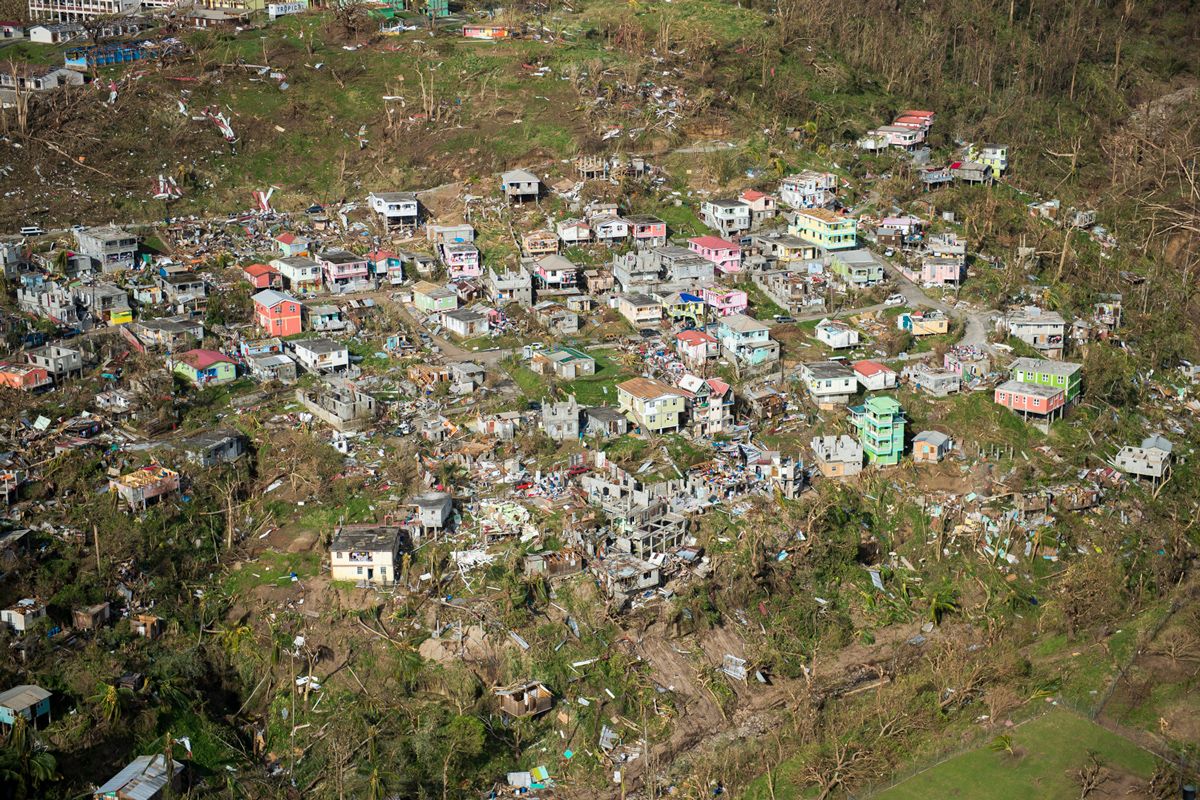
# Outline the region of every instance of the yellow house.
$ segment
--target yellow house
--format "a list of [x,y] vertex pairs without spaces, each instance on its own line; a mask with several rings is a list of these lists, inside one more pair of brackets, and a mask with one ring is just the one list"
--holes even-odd
[[897,319],[897,328],[910,331],[914,337],[945,334],[949,331],[949,318],[938,310],[930,310],[923,312],[904,312]]
[[686,400],[680,391],[660,381],[639,377],[617,384],[618,408],[632,423],[641,427],[645,432],[660,433],[680,430],[686,409]]
[[819,246],[827,250],[847,249],[856,247],[857,220],[852,217],[839,215],[825,208],[816,208],[797,211],[789,228],[789,233]]

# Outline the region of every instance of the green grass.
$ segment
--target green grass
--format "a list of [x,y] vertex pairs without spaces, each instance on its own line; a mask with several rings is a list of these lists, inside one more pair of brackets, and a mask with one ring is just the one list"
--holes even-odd
[[1016,756],[994,751],[985,746],[956,757],[918,774],[875,796],[877,800],[918,800],[961,797],[976,800],[1073,800],[1080,794],[1073,772],[1085,763],[1089,752],[1094,752],[1108,768],[1146,778],[1153,774],[1155,758],[1131,742],[1075,714],[1061,710],[1054,710],[1013,730],[1011,735]]
[[239,569],[230,572],[225,581],[225,588],[231,596],[237,597],[256,587],[263,586],[284,586],[290,584],[290,573],[295,572],[301,581],[319,575],[321,555],[315,552],[293,553],[284,553],[272,550],[263,552],[255,562],[243,562]]

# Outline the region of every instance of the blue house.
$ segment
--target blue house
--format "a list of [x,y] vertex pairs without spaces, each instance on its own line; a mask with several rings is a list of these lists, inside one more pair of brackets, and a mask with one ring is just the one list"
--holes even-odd
[[36,726],[37,720],[42,717],[50,717],[50,692],[36,685],[19,685],[0,694],[0,723],[9,726],[13,725],[17,716],[22,717]]
[[723,356],[741,366],[757,366],[779,360],[779,344],[770,338],[768,326],[753,318],[743,314],[732,314],[718,320],[716,337],[720,343]]

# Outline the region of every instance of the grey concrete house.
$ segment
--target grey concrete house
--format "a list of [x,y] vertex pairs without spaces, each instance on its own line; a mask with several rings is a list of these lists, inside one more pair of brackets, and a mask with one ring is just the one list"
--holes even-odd
[[53,375],[56,381],[66,377],[82,374],[83,362],[82,351],[57,345],[46,345],[26,352],[26,360],[29,364],[44,368]]
[[484,280],[485,290],[489,299],[498,306],[502,306],[515,303],[523,307],[530,307],[533,303],[532,275],[523,267],[519,266],[514,270],[499,273],[493,268],[489,268]]
[[89,256],[105,273],[131,269],[135,266],[139,242],[136,235],[112,225],[84,229],[75,233],[77,252]]
[[554,403],[547,401],[543,401],[542,410],[542,426],[549,437],[557,441],[565,441],[579,438],[581,410],[573,394],[564,402]]
[[509,201],[522,202],[529,200],[536,200],[541,193],[541,183],[537,176],[525,170],[517,169],[501,173],[501,188],[505,196]]
[[847,477],[859,474],[862,468],[863,456],[863,448],[859,442],[847,435],[833,436],[815,437],[811,443],[814,459],[822,475],[832,478]]
[[448,527],[453,511],[453,499],[449,493],[434,491],[415,496],[410,503],[415,507],[416,515],[416,521],[422,534],[438,533]]
[[1113,462],[1115,468],[1127,474],[1149,478],[1156,482],[1166,477],[1169,473],[1173,454],[1173,444],[1162,436],[1153,435],[1143,440],[1140,447],[1126,446],[1118,452]]

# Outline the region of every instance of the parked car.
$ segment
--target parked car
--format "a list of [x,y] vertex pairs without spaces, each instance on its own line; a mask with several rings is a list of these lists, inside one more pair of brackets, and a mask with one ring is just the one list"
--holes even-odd
[[23,226],[20,230],[20,234],[23,236],[40,236],[44,234],[43,229],[37,226],[29,225],[31,226]]
[[775,322],[782,324],[787,324],[796,322],[796,320],[793,316],[787,315],[774,315],[773,318]]
[[895,253],[894,249],[889,247],[884,252],[885,257],[889,258],[894,257]]
[[583,465],[578,465],[570,468],[568,471],[568,476],[577,476],[586,473],[590,471],[590,467]]
[[888,306],[901,306],[906,304],[908,300],[901,294],[897,293],[888,296],[884,302]]

